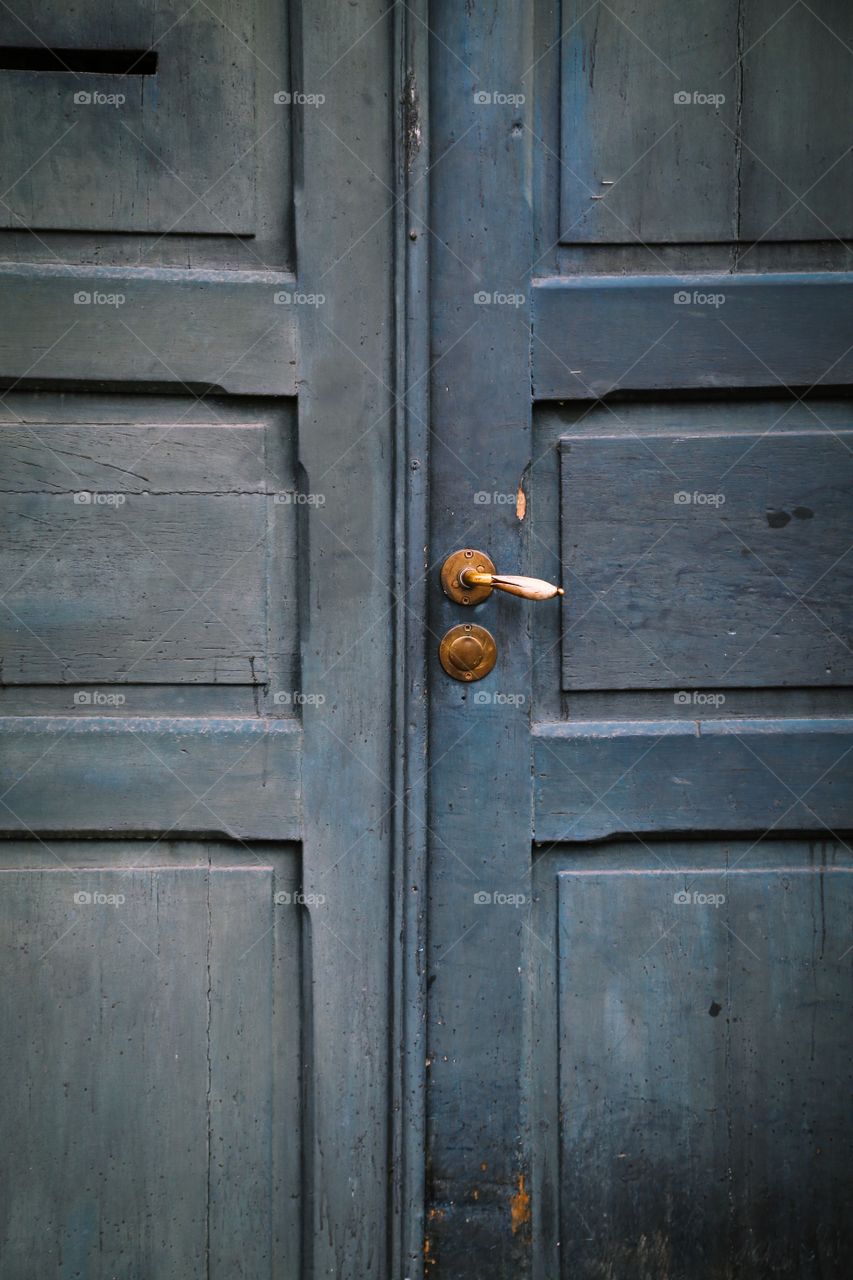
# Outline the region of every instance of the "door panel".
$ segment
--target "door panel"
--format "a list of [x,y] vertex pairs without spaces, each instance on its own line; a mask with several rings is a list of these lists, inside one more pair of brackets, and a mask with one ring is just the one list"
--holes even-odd
[[[636,415],[624,436],[613,434],[608,414],[586,416],[583,434],[561,438],[562,565],[576,586],[563,605],[563,687],[568,691],[590,689],[701,689],[848,686],[853,675],[847,609],[853,589],[849,556],[849,507],[853,481],[853,433],[825,428],[816,417],[814,430],[750,429],[749,422],[767,416],[732,406],[728,411],[729,434],[708,433],[688,407],[683,412],[683,435],[655,429],[655,411]],[[636,547],[639,527],[649,549]],[[643,416],[649,433],[640,433]],[[699,706],[709,702],[698,692]],[[625,624],[614,630],[614,617]]]
[[[267,117],[275,105],[256,92],[255,73],[260,64],[253,50],[255,4],[248,0],[220,0],[187,13],[180,5],[141,0],[131,4],[91,2],[68,11],[62,4],[25,3],[8,10],[0,21],[0,40],[4,49],[18,52],[3,63],[25,67],[0,74],[0,109],[5,117],[29,120],[21,151],[6,152],[3,187],[11,186],[0,214],[0,225],[33,229],[246,235],[255,233],[255,112],[259,104]],[[52,159],[22,175],[20,161],[49,153]],[[50,68],[31,69],[35,52]]]
[[[27,1081],[29,1100],[7,1114],[4,1127],[9,1188],[3,1273],[101,1274],[133,1264],[141,1274],[191,1277],[300,1273],[301,1026],[301,927],[298,849],[279,846],[259,851],[247,866],[224,845],[172,842],[141,854],[131,842],[62,843],[63,867],[45,848],[35,855],[27,844],[7,844],[2,855],[5,918],[3,1079]],[[52,1152],[51,1171],[34,1180],[43,1150]]]
[[[395,515],[392,272],[394,30],[386,6],[284,5],[265,0],[175,6],[93,0],[81,8],[21,4],[1,18],[0,94],[15,125],[3,145],[0,485],[4,496],[0,585],[4,666],[0,701],[2,869],[6,1023],[15,1030],[2,1050],[7,1181],[2,1279],[15,1280],[28,1267],[56,1276],[352,1277],[388,1275],[392,1253],[390,983],[394,810],[391,738],[395,712],[393,521]],[[127,51],[145,53],[137,75],[115,70]]]
[[696,1257],[694,1274],[811,1274],[816,1255],[831,1274],[841,1274],[849,1246],[849,1222],[838,1193],[849,1170],[849,989],[844,958],[850,930],[849,860],[838,841],[652,842],[554,848],[537,863],[536,935],[546,944],[536,959],[552,971],[537,1018],[541,1031],[542,1213],[567,1275],[687,1275],[679,1258]]
[[[743,10],[736,0],[712,0],[701,5],[588,5],[582,0],[569,0],[562,6],[564,30],[561,46],[562,128],[561,240],[567,243],[693,243],[761,239],[795,242],[849,236],[853,170],[845,121],[851,106],[848,53],[851,32],[849,7],[841,0],[826,0],[813,8],[797,5],[789,15],[775,0],[764,0]],[[818,136],[812,125],[814,104],[821,103],[822,127]]]
[[[502,572],[530,574],[564,586],[565,598],[533,604],[497,593],[469,609],[442,599],[436,570],[432,632],[473,622],[492,631],[499,651],[493,672],[467,688],[433,666],[428,1129],[429,1175],[428,1257],[438,1277],[499,1276],[594,1277],[833,1276],[844,1274],[849,1065],[850,770],[851,363],[847,142],[834,103],[847,89],[844,6],[754,6],[747,15],[725,0],[707,6],[501,5],[460,15],[452,4],[436,6],[433,83],[433,352],[432,558],[464,546],[483,550]],[[827,74],[826,96],[797,97]],[[693,92],[725,95],[716,105],[693,100]]]

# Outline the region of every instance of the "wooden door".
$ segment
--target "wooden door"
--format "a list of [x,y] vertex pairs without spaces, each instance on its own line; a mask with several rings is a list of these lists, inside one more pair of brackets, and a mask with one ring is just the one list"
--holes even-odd
[[19,0],[0,13],[0,204],[2,516],[2,913],[3,1275],[143,1279],[387,1275],[391,1251],[392,1058],[388,1051],[391,970],[393,646],[392,533],[394,483],[391,292],[394,176],[392,27],[383,3],[286,5],[267,0],[205,0],[200,4],[99,0],[80,6]]
[[565,598],[534,604],[498,593],[468,609],[445,598],[433,570],[430,643],[459,622],[487,626],[497,641],[497,666],[482,682],[463,684],[432,663],[428,1072],[428,1275],[628,1280],[843,1276],[849,1265],[850,878],[851,772],[851,483],[853,479],[850,90],[851,12],[845,3],[510,3],[431,6],[432,480],[430,563],[464,546],[486,552],[501,570],[563,582]]

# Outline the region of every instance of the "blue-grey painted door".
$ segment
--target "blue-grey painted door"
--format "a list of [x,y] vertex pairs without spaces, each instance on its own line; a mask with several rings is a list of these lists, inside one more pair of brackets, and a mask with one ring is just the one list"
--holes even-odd
[[0,11],[0,487],[3,491],[0,881],[2,1165],[0,1277],[90,1280],[296,1280],[297,1276],[386,1277],[389,1263],[391,796],[393,702],[391,293],[393,254],[392,29],[384,2],[286,4],[273,0],[95,0],[83,5],[14,0]]
[[[851,861],[853,475],[850,88],[852,30],[849,4],[630,3],[612,0],[457,5],[431,5],[432,356],[431,645],[456,623],[485,625],[497,640],[497,665],[481,683],[459,683],[431,664],[427,1274],[455,1280],[479,1276],[633,1280],[843,1276],[849,1268]],[[442,597],[437,566],[460,547],[481,549],[503,570],[562,582],[565,598],[533,604],[499,593],[469,608]]]

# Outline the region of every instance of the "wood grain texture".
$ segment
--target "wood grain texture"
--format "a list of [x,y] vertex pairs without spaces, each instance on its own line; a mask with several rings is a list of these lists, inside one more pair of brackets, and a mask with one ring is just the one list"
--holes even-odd
[[[520,2],[465,7],[452,1],[431,6],[432,76],[431,298],[432,302],[430,611],[432,704],[430,724],[430,840],[428,1082],[428,1203],[424,1270],[454,1280],[488,1271],[497,1280],[522,1280],[530,1271],[529,1214],[523,1191],[530,1181],[530,1140],[524,1103],[525,1072],[523,959],[528,940],[513,909],[482,903],[474,894],[527,892],[530,860],[530,746],[528,700],[532,654],[526,620],[531,604],[495,591],[478,618],[495,636],[500,660],[491,675],[472,690],[447,677],[438,663],[438,640],[452,625],[469,622],[470,611],[444,598],[439,579],[443,558],[460,547],[479,546],[506,572],[525,570],[527,530],[515,514],[515,498],[530,458],[529,299],[526,282],[531,260],[527,121],[530,103],[477,102],[476,93],[524,94],[523,72],[533,63],[531,6]],[[477,492],[512,496],[510,502],[477,502]],[[474,691],[514,696],[482,704]]]
[[[615,243],[731,240],[737,237],[736,149],[737,99],[720,78],[737,55],[738,0],[715,0],[703,6],[701,20],[691,5],[659,5],[640,9],[628,0],[602,5],[572,0],[563,5],[561,111],[561,240],[570,243]],[[722,103],[693,102],[693,93],[722,96]]]
[[629,1270],[632,1276],[711,1275],[735,1266],[752,1275],[766,1268],[791,1279],[842,1275],[850,1244],[849,1223],[837,1196],[851,1158],[848,1127],[850,992],[839,959],[849,943],[853,890],[850,865],[822,865],[817,852],[798,844],[799,860],[783,847],[779,867],[767,847],[755,865],[727,870],[717,845],[703,844],[705,868],[633,870],[611,857],[609,870],[565,868],[558,875],[559,1086],[552,1120],[559,1125],[561,1161],[561,1277],[590,1277]]
[[727,831],[817,831],[824,834],[848,828],[853,802],[850,781],[851,726],[849,719],[700,720],[691,721],[588,721],[538,725],[535,735],[535,837],[538,842],[593,840],[624,833]]
[[226,272],[144,268],[138,270],[91,267],[0,265],[0,285],[6,302],[0,314],[0,383],[20,385],[30,382],[150,384],[152,388],[200,391],[218,388],[231,394],[292,395],[296,389],[296,306],[275,302],[276,296],[293,295],[293,277],[273,272]]
[[853,278],[841,273],[788,274],[553,278],[539,281],[533,292],[533,376],[536,399],[589,399],[619,390],[811,387],[841,385],[853,379],[853,355],[850,348],[853,319]]
[[563,604],[563,687],[567,689],[700,689],[847,686],[853,681],[853,654],[846,640],[852,625],[853,559],[850,554],[853,531],[853,432],[830,432],[816,417],[813,431],[691,435],[565,436],[561,442],[562,561],[568,593]]
[[563,37],[561,43],[560,238],[565,244],[659,245],[765,241],[840,241],[849,236],[853,170],[846,125],[852,103],[848,61],[852,27],[846,0],[827,0],[815,8],[797,4],[785,8],[770,0],[743,7],[734,0],[712,0],[700,7],[675,4],[639,7],[624,0],[605,5],[574,0],[563,6]]
[[[135,846],[62,844],[52,866],[32,867],[27,845],[6,846],[1,942],[7,979],[1,998],[6,1033],[0,1053],[8,1095],[3,1117],[7,1186],[3,1212],[4,1269],[11,1275],[31,1270],[70,1279],[81,1274],[104,1280],[133,1261],[140,1274],[284,1279],[299,1272],[299,1239],[289,1206],[298,1189],[301,1118],[298,1101],[299,1006],[273,1003],[273,964],[293,992],[299,986],[299,916],[274,906],[273,886],[297,887],[294,864],[275,850],[263,865],[223,866],[225,846],[160,846],[159,866],[138,867]],[[295,1049],[295,1056],[273,1055],[273,1037]]]
[[3,743],[3,800],[0,804],[0,827],[10,834],[26,832],[95,834],[114,831],[130,833],[214,832],[240,839],[298,838],[301,828],[301,734],[296,721],[202,717],[68,716],[7,716],[0,719],[0,739]]
[[[156,74],[123,76],[59,71],[17,71],[0,74],[0,114],[21,123],[3,151],[0,227],[68,231],[251,234],[255,224],[255,204],[253,8],[252,0],[217,0],[216,9],[197,7],[189,14],[178,5],[145,0],[129,6],[111,2],[76,11],[73,24],[62,4],[24,4],[16,14],[10,9],[0,14],[0,41],[82,49],[148,49],[156,44],[158,55]],[[286,149],[289,112],[280,112]]]
[[306,1274],[352,1280],[389,1280],[391,1247],[390,1118],[393,1043],[388,1031],[391,1002],[391,897],[411,890],[391,881],[394,806],[404,799],[395,793],[391,739],[398,668],[394,651],[394,525],[393,263],[395,182],[392,13],[385,0],[343,6],[332,0],[301,7],[294,78],[310,92],[319,88],[327,95],[323,110],[302,112],[298,156],[297,246],[301,289],[325,294],[326,303],[300,319],[299,461],[310,487],[321,487],[327,499],[323,509],[305,511],[300,531],[306,589],[301,620],[301,687],[326,699],[303,714],[305,891],[328,896],[322,919],[312,912],[306,990],[313,1016],[306,1057],[313,1095],[303,1214]]

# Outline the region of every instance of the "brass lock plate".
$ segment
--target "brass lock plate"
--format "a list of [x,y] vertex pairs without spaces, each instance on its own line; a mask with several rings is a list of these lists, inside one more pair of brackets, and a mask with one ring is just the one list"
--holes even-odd
[[446,673],[456,680],[467,682],[480,680],[490,673],[495,665],[497,654],[496,642],[488,629],[472,624],[460,624],[448,630],[441,642],[439,652],[440,661]]
[[477,572],[492,573],[496,572],[494,563],[489,556],[475,549],[465,548],[453,553],[445,560],[441,572],[441,581],[444,593],[457,604],[474,605],[488,598],[493,588],[487,585],[462,586],[459,574],[466,569],[471,569]]

